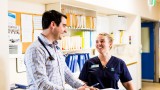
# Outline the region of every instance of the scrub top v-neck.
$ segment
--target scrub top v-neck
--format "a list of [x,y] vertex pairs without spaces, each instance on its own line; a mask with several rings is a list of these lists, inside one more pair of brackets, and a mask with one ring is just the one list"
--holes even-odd
[[118,84],[119,78],[123,84],[124,81],[125,82],[132,80],[131,76],[124,61],[116,57],[112,56],[106,65],[106,67],[102,66],[102,65],[99,58],[98,57],[99,56],[94,57],[90,59],[85,63],[81,72],[79,78],[80,79],[85,82],[87,82],[87,85],[90,86],[94,85],[94,84],[98,83],[100,84],[94,87],[101,89],[109,88],[120,89],[118,88]]

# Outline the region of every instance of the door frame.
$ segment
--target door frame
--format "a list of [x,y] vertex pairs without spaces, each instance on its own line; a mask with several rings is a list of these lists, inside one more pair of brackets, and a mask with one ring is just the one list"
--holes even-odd
[[160,46],[159,44],[160,44],[159,40],[160,42],[160,30],[159,32],[160,28],[159,30],[160,24],[160,22],[155,22],[154,31],[154,54],[155,52],[154,56],[155,60],[154,58],[154,66],[155,64],[154,69],[155,72],[154,77],[154,82],[159,82],[160,84],[160,76],[159,78],[160,74],[160,70],[159,72],[160,68],[160,63],[159,65],[160,61],[159,59],[160,55],[160,51],[159,53]]

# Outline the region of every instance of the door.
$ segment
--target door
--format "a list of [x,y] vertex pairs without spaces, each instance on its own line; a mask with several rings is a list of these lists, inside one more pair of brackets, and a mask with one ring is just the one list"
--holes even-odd
[[141,34],[142,50],[142,60],[141,58],[142,62],[142,79],[145,80],[153,81],[154,79],[154,23],[152,22],[144,22],[146,23],[141,23]]

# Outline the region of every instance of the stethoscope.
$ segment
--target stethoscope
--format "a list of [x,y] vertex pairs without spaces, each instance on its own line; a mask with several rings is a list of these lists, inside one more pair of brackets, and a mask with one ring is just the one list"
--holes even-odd
[[51,60],[55,60],[49,51],[46,47],[42,40],[38,37],[39,42],[41,43],[44,48],[45,48],[49,55],[49,59]]

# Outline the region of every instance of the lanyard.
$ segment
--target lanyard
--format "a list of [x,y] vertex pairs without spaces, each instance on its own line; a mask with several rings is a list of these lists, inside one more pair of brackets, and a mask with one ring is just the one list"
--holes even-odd
[[45,45],[39,37],[38,38],[39,42],[41,43],[44,48],[45,48],[49,55],[49,59],[51,60],[55,60],[52,56],[50,52],[48,50]]

